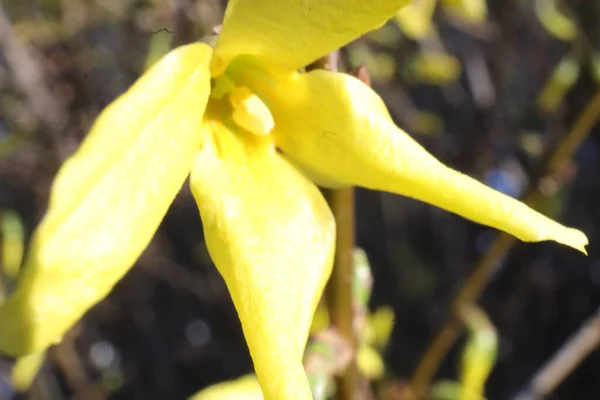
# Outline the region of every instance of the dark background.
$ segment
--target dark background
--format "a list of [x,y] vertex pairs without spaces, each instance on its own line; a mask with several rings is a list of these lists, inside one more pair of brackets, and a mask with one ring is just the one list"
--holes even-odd
[[[570,43],[555,38],[541,26],[531,1],[489,0],[487,23],[471,25],[453,19],[440,7],[434,18],[441,41],[412,41],[393,23],[342,51],[346,66],[367,59],[376,90],[384,97],[398,123],[444,162],[516,197],[544,176],[541,161],[570,128],[597,90],[599,74],[591,62],[599,50],[600,2],[581,0],[567,2],[581,33]],[[181,399],[210,384],[250,372],[251,364],[237,317],[225,287],[208,256],[195,203],[185,185],[147,251],[106,300],[94,307],[49,356],[36,387],[54,399]],[[3,2],[5,18],[0,34],[0,209],[17,211],[30,234],[43,215],[51,182],[63,158],[74,150],[99,111],[134,81],[148,62],[149,54],[163,54],[175,38],[176,18],[172,3],[166,0],[8,0]],[[555,243],[519,244],[500,261],[480,303],[499,332],[499,357],[485,389],[489,399],[506,399],[515,394],[600,304],[600,266],[596,236],[600,217],[600,128],[594,128],[562,173],[559,185],[537,207],[562,222],[585,231],[590,240],[588,258]],[[372,306],[391,304],[398,318],[385,357],[389,374],[400,381],[409,379],[424,351],[448,317],[449,304],[497,233],[435,208],[405,198],[358,189],[356,207],[358,245],[367,251],[375,279]],[[600,354],[593,352],[558,389],[550,399],[600,399]],[[558,107],[546,113],[538,107],[537,98],[560,60],[576,51],[580,74],[572,88],[557,98]],[[453,56],[462,68],[459,76],[440,85],[420,77],[413,61],[433,44]],[[221,21],[223,6],[216,0],[181,2],[198,38]],[[463,340],[455,346],[442,365],[438,377],[456,379]],[[29,58],[10,50],[14,41],[28,48]],[[0,399],[10,395],[9,387],[0,385]],[[32,83],[22,77],[37,77]],[[44,102],[45,95],[57,101]]]

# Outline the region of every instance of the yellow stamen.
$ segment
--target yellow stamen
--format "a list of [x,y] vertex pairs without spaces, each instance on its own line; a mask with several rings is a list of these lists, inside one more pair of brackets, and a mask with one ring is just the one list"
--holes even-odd
[[265,136],[270,133],[274,126],[274,121],[271,113],[263,101],[247,87],[236,87],[230,92],[229,99],[233,109],[232,113],[232,117],[236,124],[246,130],[256,135]]

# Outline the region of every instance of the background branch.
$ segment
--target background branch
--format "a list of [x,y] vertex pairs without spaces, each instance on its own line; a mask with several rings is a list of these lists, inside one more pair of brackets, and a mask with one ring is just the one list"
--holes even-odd
[[173,37],[171,43],[171,47],[173,48],[190,43],[196,40],[195,33],[195,23],[190,17],[190,11],[194,5],[194,0],[173,0],[172,7],[173,7],[174,21],[175,25]]
[[[463,305],[476,301],[489,281],[498,262],[516,243],[517,239],[505,233],[500,233],[490,248],[475,269],[456,297],[453,304],[453,315],[427,349],[415,371],[411,384],[413,394],[418,398],[423,397],[440,364],[462,332],[462,325],[457,317],[458,311]],[[549,173],[542,179],[553,179],[559,182],[558,175],[562,166],[569,161],[600,118],[600,91],[599,90],[588,103],[583,112],[579,115],[568,134],[553,148],[548,153],[546,169]],[[532,186],[524,198],[524,202],[534,209],[544,197],[540,190],[539,181],[538,184]]]
[[600,308],[598,308],[594,315],[585,322],[584,324],[550,360],[534,376],[528,386],[528,388],[515,397],[515,400],[534,400],[543,398],[553,392],[564,379],[571,374],[576,367],[600,344]]
[[36,115],[42,123],[42,129],[50,138],[51,143],[59,158],[63,160],[68,156],[66,146],[62,145],[64,131],[67,127],[68,119],[68,113],[48,85],[38,61],[31,51],[17,38],[3,8],[0,3],[0,50],[8,65],[18,87],[26,97]]

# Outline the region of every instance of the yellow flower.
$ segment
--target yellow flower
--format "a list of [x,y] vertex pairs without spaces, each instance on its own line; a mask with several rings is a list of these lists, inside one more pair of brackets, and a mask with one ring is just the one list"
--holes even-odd
[[433,24],[432,19],[436,6],[437,0],[413,0],[409,5],[403,8],[395,14],[395,19],[405,34],[412,39],[417,40],[423,39],[431,33]]
[[354,77],[326,71],[298,72],[303,66],[382,24],[405,4],[407,0],[231,0],[228,6],[220,36],[214,49],[200,42],[176,49],[162,59],[102,113],[78,151],[63,165],[54,183],[47,214],[36,231],[18,288],[0,309],[0,350],[14,356],[37,352],[61,340],[62,335],[122,277],[146,247],[180,187],[191,172],[191,186],[202,217],[208,250],[228,286],[241,321],[261,387],[267,399],[307,399],[311,395],[301,362],[313,312],[330,273],[335,235],[333,216],[314,182],[326,186],[357,185],[411,196],[511,233],[525,241],[554,240],[584,251],[586,235],[547,219],[524,205],[442,165],[393,123],[380,97]]

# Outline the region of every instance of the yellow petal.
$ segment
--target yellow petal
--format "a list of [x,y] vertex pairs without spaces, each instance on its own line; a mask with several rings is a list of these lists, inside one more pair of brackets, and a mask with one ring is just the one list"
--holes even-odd
[[395,19],[396,21],[407,36],[414,40],[422,39],[431,33],[432,19],[437,0],[415,0],[395,14]]
[[461,64],[458,59],[446,53],[429,51],[422,51],[415,58],[411,60],[409,67],[416,78],[423,82],[434,85],[446,85],[457,80],[462,72]]
[[213,62],[213,74],[218,75],[235,56],[242,55],[255,56],[265,63],[275,65],[285,69],[296,70],[357,38],[363,34],[380,26],[392,17],[394,13],[408,3],[408,0],[376,0],[372,1],[352,0],[231,0],[228,5],[215,51],[217,56]]
[[381,379],[385,372],[385,365],[380,354],[376,350],[371,347],[367,345],[362,345],[358,350],[356,360],[359,370],[368,378],[374,380]]
[[310,399],[310,390],[302,364],[302,357],[314,311],[331,270],[335,233],[332,214],[318,189],[311,182],[270,147],[256,147],[247,141],[243,142],[219,123],[212,123],[215,139],[214,143],[206,142],[193,167],[191,178],[192,191],[197,201],[204,227],[207,246],[213,260],[225,280],[240,318],[259,381],[266,399]]
[[237,379],[216,384],[204,389],[192,396],[189,400],[263,400],[263,396],[259,384],[255,375],[247,375]]
[[17,359],[11,374],[11,384],[18,392],[25,392],[29,389],[40,370],[45,359],[46,351],[41,351],[43,352],[30,354]]
[[25,229],[22,220],[16,212],[8,210],[0,213],[0,235],[2,239],[1,248],[1,260],[4,272],[9,279],[13,280],[17,278],[22,263],[25,244]]
[[536,212],[517,200],[495,191],[473,179],[443,165],[403,131],[394,125],[382,101],[375,92],[353,77],[321,70],[296,75],[280,82],[278,94],[267,101],[275,120],[274,132],[278,145],[286,155],[321,184],[354,185],[397,193],[427,202],[480,223],[506,231],[525,241],[555,240],[584,252],[587,239],[583,232],[565,227]]
[[49,210],[35,234],[22,278],[16,291],[0,308],[0,350],[11,355],[19,355],[38,351],[60,340],[62,336],[90,307],[103,298],[132,265],[147,245],[189,172],[201,142],[200,129],[210,87],[209,66],[211,51],[207,45],[195,44],[174,51],[157,64],[128,91],[108,107],[100,116],[83,144],[61,169],[52,189]]
[[559,4],[557,0],[535,0],[535,10],[537,17],[546,30],[555,37],[564,41],[570,41],[574,39],[578,32],[578,26],[571,18],[559,9]]
[[[473,23],[482,23],[487,18],[487,5],[485,0],[442,0],[445,7],[451,11],[455,12],[460,16]],[[545,2],[548,0],[541,0]]]
[[375,333],[374,338],[373,345],[377,348],[381,349],[386,347],[389,341],[395,322],[395,314],[393,309],[388,306],[381,306],[375,310],[370,319],[370,323]]
[[481,309],[471,306],[466,306],[461,309],[461,317],[470,331],[469,337],[463,351],[461,363],[461,376],[462,398],[466,400],[474,400],[483,398],[485,384],[496,361],[498,346],[498,336],[495,328],[485,313]]

